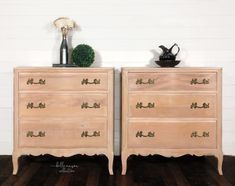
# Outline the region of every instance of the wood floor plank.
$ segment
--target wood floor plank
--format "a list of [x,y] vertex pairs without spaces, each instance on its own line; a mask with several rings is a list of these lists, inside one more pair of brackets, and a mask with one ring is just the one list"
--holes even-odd
[[190,185],[195,186],[201,185],[205,186],[209,186],[213,185],[218,186],[217,182],[210,176],[205,165],[205,158],[203,157],[189,156],[185,156],[185,157],[180,159],[178,162],[179,165],[184,175],[188,181]]
[[232,184],[228,182],[226,178],[222,176],[221,176],[213,170],[208,170],[210,175],[212,178],[213,179],[219,184],[217,185],[224,186],[232,186]]
[[90,168],[88,173],[86,186],[98,186],[99,182],[100,171],[101,171],[100,167],[96,166],[92,167],[94,168]]
[[[158,162],[153,162],[154,158],[154,157],[149,156],[151,157],[135,157],[132,159],[129,160],[134,162],[130,162],[130,166],[131,165],[129,169],[131,169],[134,164],[135,169],[134,167],[133,175],[134,183],[137,185],[152,185],[165,186],[164,182],[161,176],[161,167],[158,166]],[[150,158],[150,162],[149,160]]]
[[18,181],[18,180],[30,166],[30,164],[28,164],[22,165],[21,163],[21,168],[18,172],[17,175],[12,175],[12,174],[7,178],[9,179],[7,179],[3,182],[1,186],[10,186],[14,185],[14,183]]
[[[111,178],[115,176],[111,175],[110,176],[107,168],[108,167],[103,167],[102,165],[101,170],[100,177],[99,178],[99,182],[98,186],[108,186],[109,182],[109,176]],[[103,164],[107,164],[103,162],[102,164],[105,165]],[[114,173],[115,175],[115,172]],[[110,180],[111,182],[111,179]]]
[[59,179],[60,175],[58,174],[56,170],[51,170],[53,171],[49,173],[47,178],[43,184],[43,186],[51,186],[56,184],[58,179]]
[[57,181],[58,182],[54,185],[57,186],[68,186],[71,178],[72,176],[72,174],[68,173],[64,173],[63,175],[62,173]]
[[1,162],[0,167],[0,185],[11,175],[12,171],[12,161],[10,156],[5,156],[5,158],[1,158],[0,161]]
[[49,165],[44,163],[41,163],[41,166],[37,171],[32,177],[28,183],[27,186],[38,185],[43,185],[43,184],[48,177],[48,176],[52,170],[50,166],[49,168]]
[[38,163],[33,163],[35,162],[31,163],[27,170],[23,173],[21,177],[19,177],[19,179],[15,182],[14,186],[18,186],[27,185],[27,184],[30,180],[32,177],[37,171],[40,167],[41,165]]
[[173,175],[172,174],[172,173],[168,168],[166,164],[167,163],[163,163],[159,165],[161,165],[161,176],[165,184],[165,185],[170,186],[177,186],[177,184]]
[[86,184],[86,182],[88,174],[88,169],[86,168],[82,168],[84,167],[79,166],[72,175],[71,179],[69,183],[69,186],[76,186],[74,185],[85,186]]
[[127,186],[126,178],[127,177],[120,174],[118,174],[116,180],[115,185],[118,186]]
[[143,178],[143,184],[146,183],[148,185],[155,185],[164,186],[166,185],[162,176],[163,167],[161,163],[157,162],[153,163],[146,163],[144,169],[142,169],[146,171],[145,176],[147,178]]
[[212,160],[207,158],[205,159],[206,165],[204,166],[207,166],[207,170],[209,174],[218,184],[218,185],[225,186],[232,186],[231,182],[230,184],[229,181],[223,176],[219,175],[217,169],[215,165],[217,164],[213,163],[213,161],[210,161]]
[[223,177],[224,177],[234,186],[235,186],[235,156],[224,156],[223,167]]
[[188,181],[183,174],[180,168],[177,164],[178,163],[173,162],[169,162],[168,164],[167,162],[167,166],[170,171],[172,174],[175,180],[177,185],[180,186],[190,186],[189,182]]

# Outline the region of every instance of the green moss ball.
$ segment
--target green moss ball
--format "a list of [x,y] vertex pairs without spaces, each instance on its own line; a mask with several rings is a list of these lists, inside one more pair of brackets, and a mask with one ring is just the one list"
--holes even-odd
[[73,49],[72,54],[72,59],[73,63],[79,66],[80,67],[87,67],[92,66],[90,65],[94,62],[95,54],[94,50],[89,45],[83,44],[78,45],[76,48]]

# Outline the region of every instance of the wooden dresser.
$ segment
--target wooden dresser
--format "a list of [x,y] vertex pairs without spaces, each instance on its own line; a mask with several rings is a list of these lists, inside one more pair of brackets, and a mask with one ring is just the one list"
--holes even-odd
[[122,71],[122,164],[122,174],[126,174],[127,157],[133,154],[138,155],[148,155],[157,154],[169,157],[176,157],[188,154],[201,156],[202,155],[215,155],[218,159],[218,171],[222,175],[222,163],[223,159],[222,146],[222,126],[221,122],[222,112],[221,108],[222,106],[221,96],[222,92],[221,68],[123,68]]
[[13,163],[13,174],[16,174],[18,169],[18,158],[22,155],[33,155],[50,154],[56,156],[71,156],[77,154],[84,154],[88,155],[103,154],[108,157],[108,162],[109,173],[113,174],[112,166],[113,164],[113,81],[114,79],[113,68],[16,68],[14,71],[14,140]]

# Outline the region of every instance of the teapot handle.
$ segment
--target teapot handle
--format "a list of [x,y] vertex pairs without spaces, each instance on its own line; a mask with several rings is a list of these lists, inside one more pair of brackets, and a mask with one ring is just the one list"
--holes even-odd
[[176,43],[175,43],[172,48],[172,50],[175,46],[179,49],[178,50],[175,55],[174,53],[174,56],[177,56],[178,52],[179,54],[180,48]]

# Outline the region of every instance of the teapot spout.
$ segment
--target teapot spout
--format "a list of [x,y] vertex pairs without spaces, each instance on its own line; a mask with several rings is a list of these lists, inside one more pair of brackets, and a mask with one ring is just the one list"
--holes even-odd
[[168,48],[164,47],[166,46],[160,45],[159,48],[160,48],[164,51],[162,52],[167,52],[168,50]]

